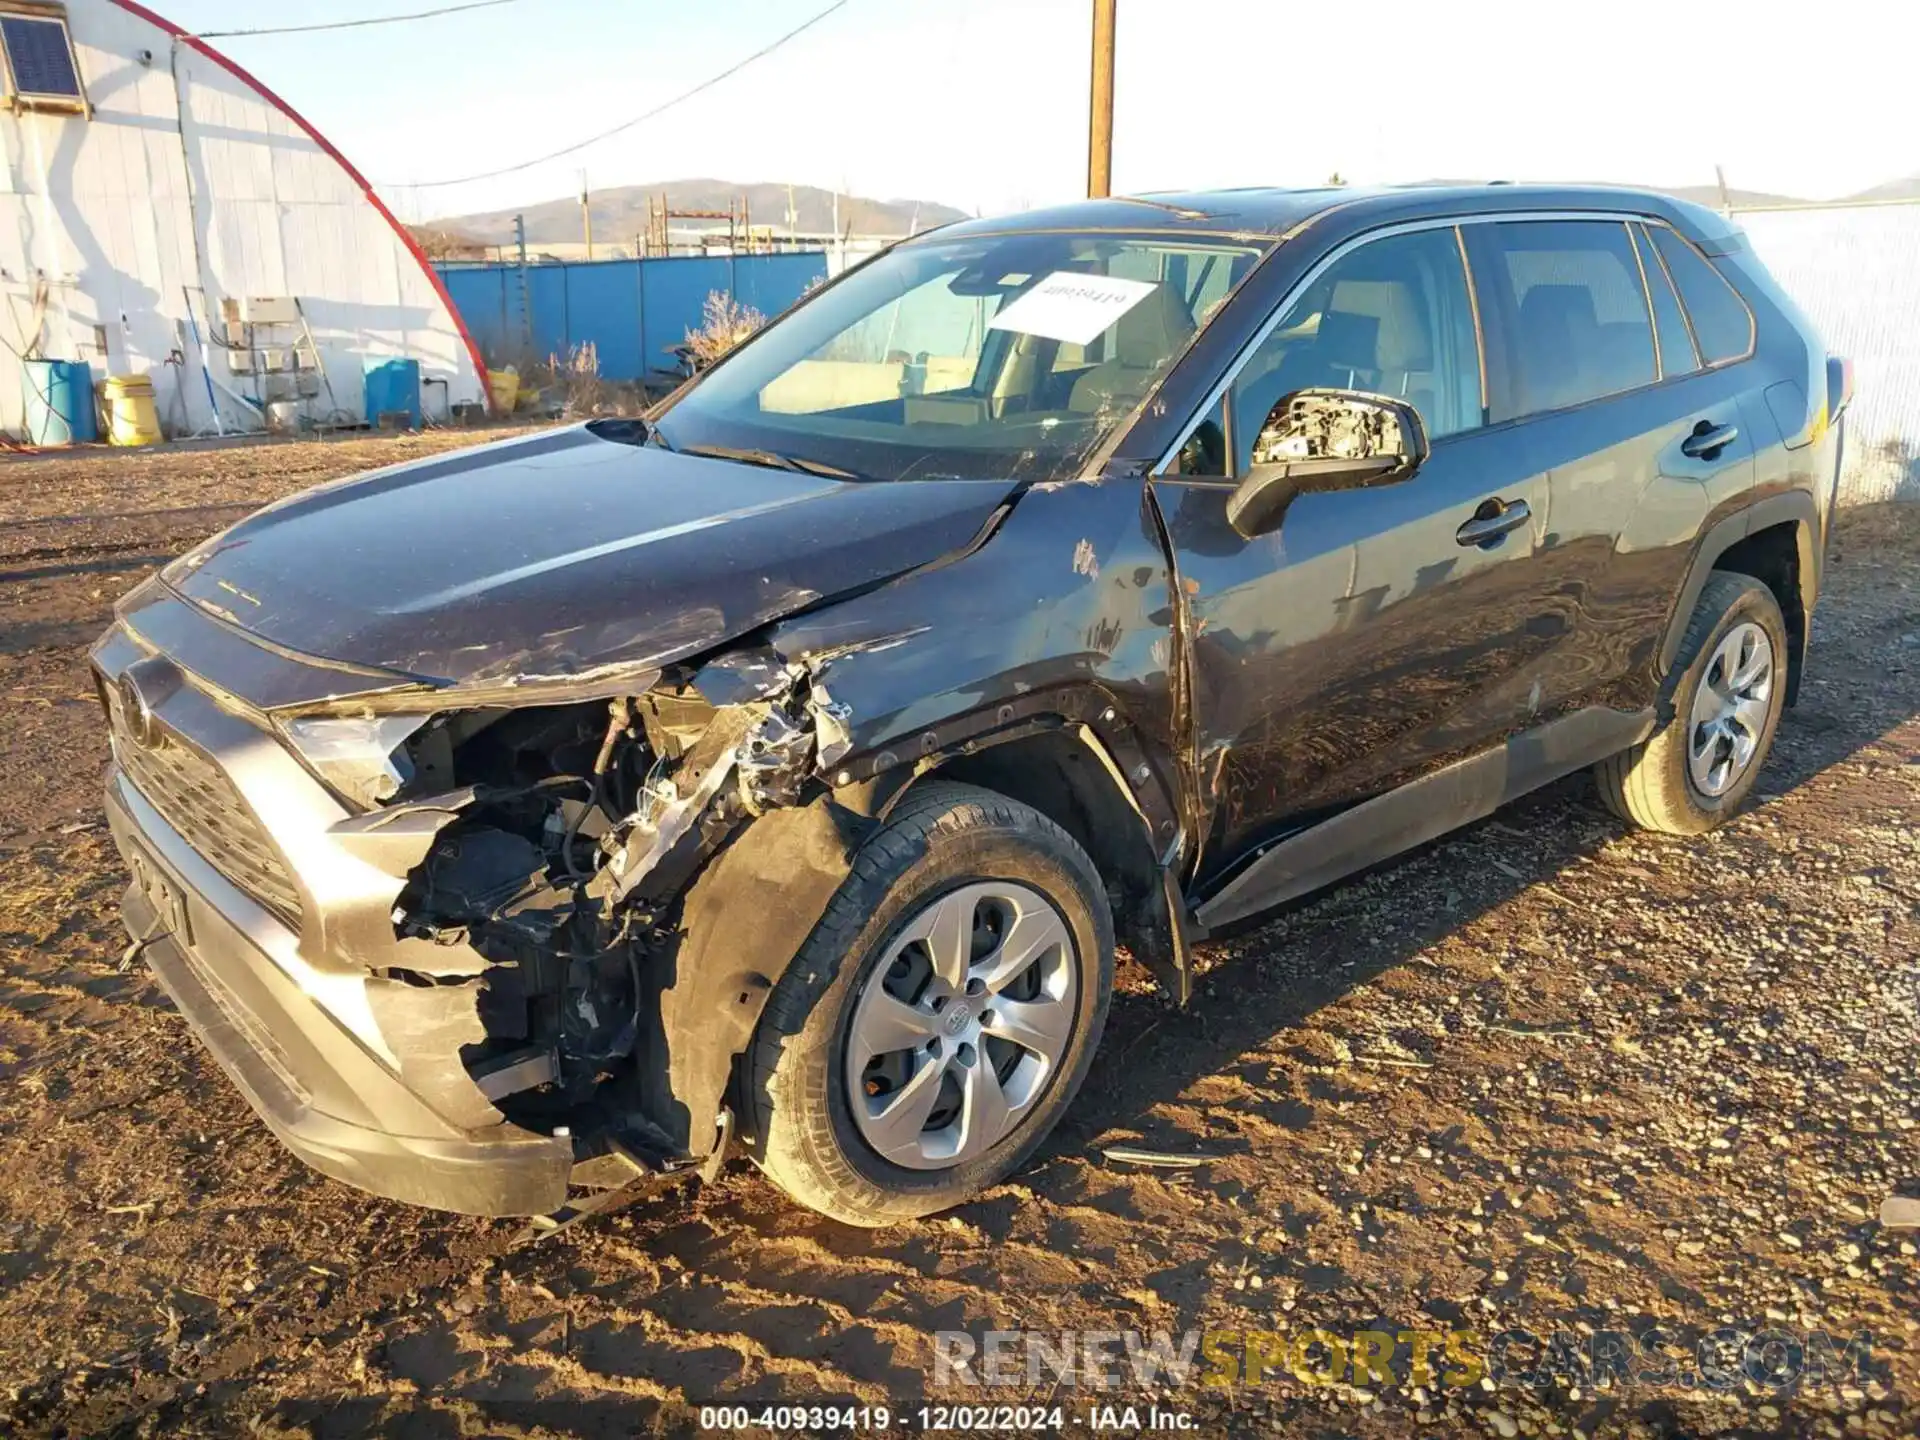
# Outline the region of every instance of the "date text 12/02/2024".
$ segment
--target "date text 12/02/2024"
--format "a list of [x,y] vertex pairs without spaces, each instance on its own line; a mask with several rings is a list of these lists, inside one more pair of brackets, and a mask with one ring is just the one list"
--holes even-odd
[[702,1430],[831,1433],[914,1431],[933,1433],[1048,1433],[1081,1427],[1097,1433],[1193,1432],[1198,1424],[1190,1414],[1153,1405],[1097,1404],[1083,1410],[1060,1406],[982,1405],[933,1405],[894,1410],[883,1406],[767,1406],[701,1406],[699,1420]]

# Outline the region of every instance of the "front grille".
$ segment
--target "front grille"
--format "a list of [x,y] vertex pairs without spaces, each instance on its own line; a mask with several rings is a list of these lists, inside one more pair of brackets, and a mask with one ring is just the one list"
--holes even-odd
[[176,736],[163,731],[155,735],[153,745],[140,745],[122,722],[119,705],[114,705],[115,753],[124,774],[159,813],[205,860],[294,929],[300,928],[302,905],[285,861],[231,781],[218,766]]

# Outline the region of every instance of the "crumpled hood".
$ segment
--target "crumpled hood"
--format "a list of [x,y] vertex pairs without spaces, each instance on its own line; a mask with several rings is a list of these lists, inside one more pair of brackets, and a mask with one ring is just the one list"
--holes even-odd
[[311,491],[263,510],[183,557],[164,573],[168,586],[258,636],[295,652],[446,684],[509,682],[577,675],[613,664],[659,664],[699,652],[816,601],[884,580],[966,545],[1013,486],[1008,481],[843,482],[607,441],[581,426],[408,464]]

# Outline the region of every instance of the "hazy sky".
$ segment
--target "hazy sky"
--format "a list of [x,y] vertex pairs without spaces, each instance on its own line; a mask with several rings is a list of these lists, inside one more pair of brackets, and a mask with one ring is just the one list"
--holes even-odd
[[[1378,0],[1330,5],[1293,0],[1119,0],[1114,181],[1116,190],[1320,182],[1335,170],[1357,182],[1469,177],[1711,183],[1716,160],[1734,186],[1825,199],[1920,170],[1920,127],[1913,114],[1920,7],[1909,0],[1607,0],[1607,4],[1504,0]],[[803,36],[693,101],[576,157],[500,178],[438,189],[412,186],[528,159],[642,112],[738,60],[826,6],[823,0],[522,0],[457,17],[324,34],[215,40],[320,127],[409,219],[500,208],[576,193],[581,164],[596,187],[695,176],[808,183],[884,198],[910,196],[990,212],[1070,198],[1084,190],[1089,0],[853,0]],[[163,14],[193,31],[350,18],[431,8],[431,0],[336,0],[263,6],[256,0],[152,0]]]

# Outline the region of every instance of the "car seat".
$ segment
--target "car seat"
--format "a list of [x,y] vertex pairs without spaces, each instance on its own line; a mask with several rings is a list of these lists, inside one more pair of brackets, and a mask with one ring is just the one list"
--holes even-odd
[[1085,414],[1121,408],[1132,409],[1156,377],[1185,348],[1197,328],[1190,312],[1174,288],[1163,281],[1105,332],[1109,357],[1088,369],[1073,384],[1068,403],[1072,412]]

